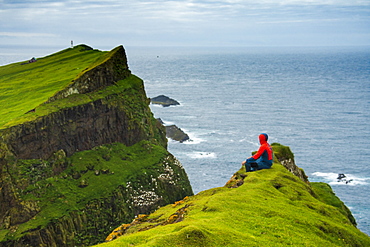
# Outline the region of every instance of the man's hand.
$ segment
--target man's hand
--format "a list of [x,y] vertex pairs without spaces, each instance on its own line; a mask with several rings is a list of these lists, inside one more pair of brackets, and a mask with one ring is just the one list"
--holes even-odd
[[[246,161],[246,160],[242,162],[242,165],[245,165]],[[247,158],[247,160],[252,157],[253,156],[251,156]]]

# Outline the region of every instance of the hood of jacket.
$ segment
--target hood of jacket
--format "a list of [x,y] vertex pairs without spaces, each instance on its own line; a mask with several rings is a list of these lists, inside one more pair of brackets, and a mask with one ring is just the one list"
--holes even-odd
[[268,138],[268,135],[265,133],[261,133],[259,136],[259,140],[261,145],[267,142]]

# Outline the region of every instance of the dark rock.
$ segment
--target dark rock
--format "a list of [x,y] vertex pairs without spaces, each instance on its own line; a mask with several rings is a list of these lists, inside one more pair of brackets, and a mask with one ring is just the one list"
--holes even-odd
[[104,174],[109,174],[109,169],[105,168],[106,169],[101,169],[101,173]]
[[165,126],[166,130],[166,135],[167,137],[177,141],[181,142],[181,143],[187,140],[189,140],[189,136],[179,128],[175,125],[171,125],[169,126]]
[[87,169],[91,171],[92,170],[94,170],[94,165],[90,164],[89,163],[86,167]]
[[81,183],[78,185],[80,188],[84,188],[88,186],[89,184],[87,180],[83,179],[79,182]]
[[159,95],[159,96],[152,98],[151,99],[152,104],[158,104],[164,106],[162,107],[167,107],[173,105],[180,105],[180,103],[175,100],[164,95]]
[[108,154],[103,154],[102,158],[107,161],[109,161],[111,158],[112,157]]
[[78,172],[76,172],[72,174],[72,178],[75,179],[79,179],[81,176],[82,175]]
[[20,64],[23,65],[36,62],[38,60],[34,57],[32,58],[27,62],[23,63]]
[[[167,137],[174,140],[181,142],[183,142],[190,139],[188,135],[183,131],[175,125],[168,125],[170,126],[165,126],[166,132],[166,137]],[[157,118],[157,120],[160,125],[164,125],[164,123],[161,118]]]

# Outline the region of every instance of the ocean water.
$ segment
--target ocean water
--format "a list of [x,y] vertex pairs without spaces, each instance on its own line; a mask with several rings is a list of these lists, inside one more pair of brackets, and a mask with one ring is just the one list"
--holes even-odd
[[[183,143],[169,141],[169,149],[183,164],[188,174],[195,193],[210,188],[224,185],[227,181],[241,166],[241,162],[259,147],[258,136],[262,131],[268,133],[270,143],[277,142],[289,146],[294,153],[296,164],[305,170],[311,181],[322,181],[330,184],[338,197],[350,208],[357,221],[359,229],[370,235],[370,65],[370,47],[353,48],[347,47],[331,48],[327,47],[313,48],[217,48],[127,49],[130,67],[133,72],[144,80],[148,96],[153,97],[164,94],[180,102],[180,106],[171,107],[151,106],[153,113],[167,124],[175,124],[190,135],[191,141]],[[344,173],[351,182],[337,182],[338,173]]]
[[[264,132],[268,134],[270,143],[277,142],[290,147],[295,156],[296,165],[304,169],[310,181],[319,181],[329,183],[336,194],[351,210],[356,219],[359,229],[370,235],[370,55],[370,47],[271,47],[225,48],[165,47],[158,48],[141,47],[125,47],[131,71],[143,79],[148,97],[153,97],[163,94],[180,102],[180,106],[166,107],[150,105],[155,117],[160,118],[167,124],[175,124],[190,135],[191,140],[183,143],[169,140],[169,151],[175,155],[185,167],[195,193],[214,187],[223,186],[227,181],[241,166],[241,162],[259,147],[258,140],[259,133]],[[17,51],[11,52],[7,49],[0,49],[0,65],[12,62],[29,59],[33,56],[41,56],[52,53],[32,50],[24,53]],[[344,173],[350,182],[338,182],[337,177],[339,173]]]

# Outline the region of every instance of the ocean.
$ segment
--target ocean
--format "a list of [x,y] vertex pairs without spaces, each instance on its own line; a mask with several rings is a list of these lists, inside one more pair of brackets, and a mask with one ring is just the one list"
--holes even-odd
[[[182,143],[169,140],[169,151],[177,157],[185,168],[195,193],[215,187],[223,186],[234,173],[241,168],[241,162],[259,147],[258,136],[261,132],[268,133],[270,143],[277,142],[290,147],[295,156],[296,165],[304,169],[311,182],[325,182],[330,184],[336,194],[350,209],[355,217],[360,230],[370,235],[370,123],[370,47],[235,47],[223,48],[211,47],[207,48],[193,47],[125,47],[131,72],[143,79],[148,97],[154,97],[163,94],[180,102],[179,106],[163,107],[156,105],[150,105],[156,118],[161,118],[165,124],[175,124],[190,136],[190,140]],[[39,48],[18,50],[0,47],[0,65],[46,55],[62,49],[48,50]],[[338,173],[345,173],[348,183],[337,181]],[[98,48],[108,51],[114,47]]]

